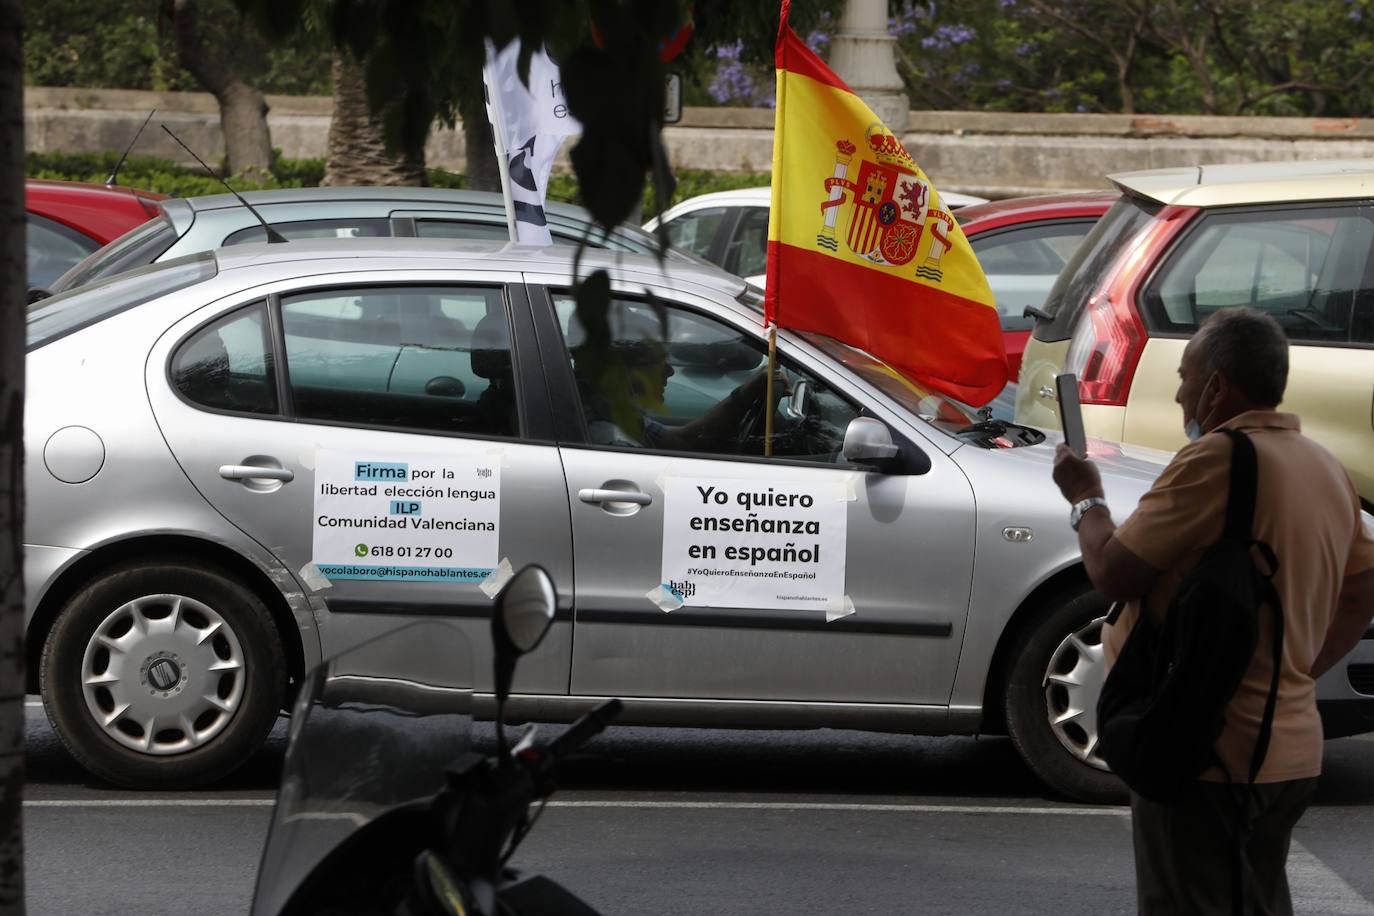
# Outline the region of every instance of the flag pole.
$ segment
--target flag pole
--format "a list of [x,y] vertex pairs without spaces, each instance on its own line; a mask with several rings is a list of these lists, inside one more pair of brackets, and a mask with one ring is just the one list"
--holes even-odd
[[764,456],[769,458],[772,454],[772,443],[775,407],[774,396],[774,389],[776,365],[776,348],[777,326],[775,321],[769,325],[768,349],[768,359],[766,387],[766,398],[764,407],[765,415],[765,427]]
[[494,74],[491,61],[495,53],[494,46],[489,38],[486,43],[487,47],[487,61],[483,67],[483,84],[486,112],[492,133],[501,186],[504,207],[508,228],[509,237],[512,242],[519,241],[510,182],[509,163],[504,140],[502,114],[500,110],[499,94],[494,84]]

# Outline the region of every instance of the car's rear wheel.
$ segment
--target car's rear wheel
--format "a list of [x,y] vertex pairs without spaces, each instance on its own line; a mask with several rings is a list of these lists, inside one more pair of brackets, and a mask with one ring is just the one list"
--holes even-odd
[[240,765],[262,744],[280,709],[285,678],[282,646],[266,608],[255,594],[222,572],[187,561],[123,566],[109,570],[77,592],[61,610],[45,642],[40,667],[41,692],[50,722],[73,756],[92,773],[114,783],[139,788],[182,788],[216,781]]
[[1029,624],[1019,643],[1022,648],[1012,660],[1006,681],[1005,705],[1008,731],[1015,745],[1033,772],[1054,790],[1080,800],[1098,803],[1116,803],[1126,800],[1126,789],[1098,754],[1096,707],[1106,670],[1101,635],[1107,604],[1097,593],[1085,587],[1060,596]]

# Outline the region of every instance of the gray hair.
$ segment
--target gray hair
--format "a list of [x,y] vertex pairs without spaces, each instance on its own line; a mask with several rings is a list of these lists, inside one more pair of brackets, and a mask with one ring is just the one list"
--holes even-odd
[[1282,401],[1289,370],[1288,339],[1278,322],[1266,312],[1247,306],[1222,308],[1205,320],[1197,333],[1199,364],[1205,375],[1217,370],[1250,401],[1260,406],[1273,407]]

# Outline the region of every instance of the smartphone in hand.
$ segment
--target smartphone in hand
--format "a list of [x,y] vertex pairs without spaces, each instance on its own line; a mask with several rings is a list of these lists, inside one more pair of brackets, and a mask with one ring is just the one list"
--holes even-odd
[[1055,377],[1056,392],[1059,406],[1059,414],[1066,444],[1080,458],[1086,458],[1086,439],[1078,391],[1078,381],[1075,373],[1062,373]]

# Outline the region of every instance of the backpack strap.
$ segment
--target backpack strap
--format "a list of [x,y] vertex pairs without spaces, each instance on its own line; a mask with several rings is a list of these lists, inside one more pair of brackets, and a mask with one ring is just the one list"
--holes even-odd
[[1224,433],[1233,443],[1226,517],[1223,537],[1249,541],[1253,538],[1254,515],[1258,483],[1257,459],[1253,444],[1246,434],[1238,430],[1222,428],[1216,431]]
[[1253,785],[1263,764],[1270,741],[1278,694],[1284,647],[1284,614],[1280,598],[1271,581],[1265,578],[1266,586],[1264,600],[1272,609],[1274,620],[1272,647],[1272,668],[1271,681],[1259,730],[1249,772],[1249,783]]
[[1254,516],[1258,490],[1258,474],[1257,459],[1253,444],[1245,433],[1230,429],[1220,429],[1233,443],[1226,519],[1223,537],[1244,541],[1256,549],[1269,568],[1262,578],[1261,603],[1270,607],[1273,615],[1272,660],[1271,681],[1248,773],[1247,785],[1240,791],[1233,834],[1232,867],[1232,908],[1235,916],[1248,912],[1244,881],[1249,812],[1253,802],[1255,781],[1262,767],[1270,743],[1279,687],[1284,645],[1284,613],[1280,597],[1271,580],[1278,570],[1278,560],[1270,546],[1254,537]]
[[1274,619],[1271,682],[1250,766],[1248,782],[1253,785],[1265,758],[1270,741],[1279,685],[1284,644],[1284,615],[1281,600],[1271,580],[1278,568],[1277,558],[1269,545],[1254,538],[1253,530],[1258,488],[1258,470],[1256,452],[1249,436],[1238,430],[1222,428],[1218,430],[1232,439],[1233,447],[1224,537],[1244,541],[1256,548],[1269,568],[1263,579],[1262,604],[1270,606]]

